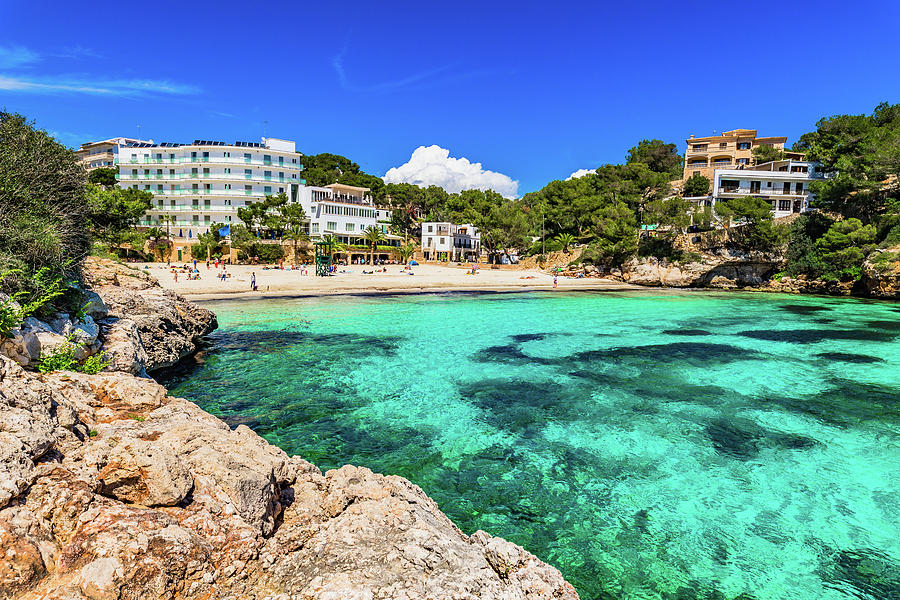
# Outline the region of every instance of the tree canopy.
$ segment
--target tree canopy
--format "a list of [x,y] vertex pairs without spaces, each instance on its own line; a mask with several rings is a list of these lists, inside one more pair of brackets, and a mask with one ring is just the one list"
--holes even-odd
[[813,182],[810,187],[816,195],[815,206],[857,217],[865,221],[871,220],[877,215],[889,212],[897,212],[900,198],[900,104],[893,105],[882,103],[876,107],[871,115],[838,115],[818,120],[816,131],[804,134],[794,148],[806,152],[809,159],[821,163],[822,169],[830,178]]

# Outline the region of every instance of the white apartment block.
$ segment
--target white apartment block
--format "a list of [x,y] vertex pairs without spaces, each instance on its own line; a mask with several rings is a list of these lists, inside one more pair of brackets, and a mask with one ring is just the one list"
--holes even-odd
[[227,224],[238,223],[237,209],[264,199],[267,194],[285,193],[295,202],[305,181],[301,177],[302,155],[295,151],[295,142],[264,137],[262,143],[240,142],[231,143],[197,140],[190,144],[167,143],[153,144],[144,142],[130,143],[118,149],[119,186],[148,191],[154,195],[153,206],[141,224],[147,226],[165,226],[165,217],[173,217],[174,221],[168,224],[176,237],[192,238],[207,231],[210,225],[217,222]]
[[471,224],[463,224],[459,225],[447,222],[427,222],[422,224],[422,251],[426,260],[456,261],[477,260],[481,252],[481,236],[476,227]]
[[809,190],[809,184],[813,179],[821,178],[822,174],[817,172],[817,163],[789,159],[766,163],[743,169],[716,169],[713,182],[713,194],[714,202],[729,198],[748,196],[758,197],[770,202],[775,218],[808,211],[813,196]]
[[742,197],[758,197],[770,202],[774,218],[781,217],[796,213],[808,212],[813,196],[809,189],[810,182],[825,176],[817,170],[819,163],[787,159],[742,168],[714,169],[712,195],[704,197],[687,198],[700,206],[714,206],[718,202],[729,198]]

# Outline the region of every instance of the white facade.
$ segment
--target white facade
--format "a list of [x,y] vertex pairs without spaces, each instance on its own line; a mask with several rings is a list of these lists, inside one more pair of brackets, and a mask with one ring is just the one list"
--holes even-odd
[[809,182],[822,176],[816,171],[817,163],[791,160],[784,160],[766,163],[745,169],[716,169],[713,184],[713,202],[729,198],[748,196],[758,197],[771,202],[773,214],[775,218],[808,211],[810,202],[813,196],[809,190]]
[[422,224],[422,250],[426,260],[477,260],[481,251],[481,234],[473,224],[463,224],[459,225],[447,222],[427,222]]
[[731,198],[748,196],[770,201],[774,218],[782,217],[795,213],[807,212],[814,197],[809,188],[810,181],[826,177],[818,169],[818,163],[788,159],[775,161],[740,169],[715,169],[712,183],[713,187],[712,194],[704,197],[686,198],[700,206],[714,206],[716,202]]
[[262,143],[236,142],[230,145],[222,142],[197,141],[191,144],[158,143],[132,143],[120,148],[118,154],[119,186],[153,192],[153,206],[141,224],[147,226],[166,226],[163,217],[170,216],[175,220],[168,225],[175,236],[191,238],[206,232],[212,223],[234,224],[239,222],[236,209],[264,199],[267,194],[285,193],[293,201],[298,201],[304,181],[301,177],[302,155],[294,150],[294,143],[282,140],[271,140],[264,138]]

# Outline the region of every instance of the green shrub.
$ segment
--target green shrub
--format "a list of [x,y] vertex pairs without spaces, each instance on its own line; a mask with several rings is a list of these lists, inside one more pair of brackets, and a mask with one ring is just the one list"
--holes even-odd
[[106,351],[102,351],[99,353],[88,357],[80,366],[77,370],[83,373],[90,374],[96,374],[107,368],[111,362],[107,355]]
[[55,371],[77,371],[79,364],[75,357],[77,349],[77,345],[72,342],[71,334],[64,343],[47,353],[41,353],[40,359],[37,365],[37,370],[41,373],[49,373]]
[[900,266],[900,252],[878,252],[872,260],[873,265],[876,271],[883,273],[889,272]]
[[89,374],[96,374],[104,370],[110,363],[106,351],[90,356],[80,363],[76,358],[76,354],[82,344],[73,342],[73,335],[69,334],[65,342],[46,354],[42,353],[36,369],[41,373],[49,373],[55,371],[71,371]]
[[[0,338],[9,336],[11,330],[20,326],[24,319],[34,314],[43,315],[52,311],[53,304],[58,298],[66,293],[67,289],[60,276],[50,277],[48,268],[42,268],[32,276],[24,278],[28,281],[28,289],[34,291],[22,290],[10,294],[8,298],[0,304]],[[21,274],[21,270],[12,270],[0,273],[0,285],[11,275]]]

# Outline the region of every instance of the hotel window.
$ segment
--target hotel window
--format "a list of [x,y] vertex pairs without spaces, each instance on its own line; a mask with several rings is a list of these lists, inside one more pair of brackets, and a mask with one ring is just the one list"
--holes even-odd
[[315,233],[313,234],[319,233],[319,223],[312,223],[311,226],[311,233]]
[[245,185],[244,187],[245,193],[249,193],[248,194],[252,191],[252,186],[250,185]]
[[781,211],[791,211],[791,200],[780,199],[779,202],[779,208],[777,208]]
[[226,158],[230,158],[230,152],[227,151],[223,153],[223,157]]
[[345,229],[347,232],[351,232],[355,231],[355,224],[351,223],[346,223],[345,225]]
[[163,191],[163,185],[161,184],[157,184],[157,191],[160,193],[164,192]]
[[252,154],[250,153],[244,153],[244,160],[246,163],[250,163],[252,158]]
[[761,189],[761,182],[757,181],[751,181],[750,184],[750,193],[760,193]]
[[145,185],[144,188],[146,190],[150,190],[151,188],[152,187],[148,184],[149,185]]
[[271,186],[264,186],[264,193],[267,194],[271,194],[272,190]]
[[229,168],[225,168],[224,171],[225,174],[229,174],[231,173],[231,169]]
[[264,177],[269,178],[271,177],[272,173],[271,171],[264,171]]
[[737,159],[737,161],[738,164],[745,165],[749,163],[749,159],[747,158],[741,158]]
[[161,210],[162,209],[164,201],[162,200],[158,200],[158,206]]
[[737,149],[740,150],[749,150],[751,146],[752,145],[748,142],[742,142],[737,144]]
[[192,207],[196,207],[195,208],[199,207],[199,199],[194,198],[193,200],[192,198]]
[[439,242],[441,245],[445,244],[445,238],[441,237],[443,238],[440,238]]
[[297,159],[295,158],[293,158],[292,161],[293,164],[296,164],[297,163]]
[[225,184],[224,187],[225,190],[229,190],[232,189],[231,184]]
[[211,218],[209,215],[205,215],[204,218],[204,222],[208,224],[211,220]]
[[263,160],[264,164],[271,164],[271,155],[263,155]]
[[284,189],[283,187],[279,187],[279,193],[284,193]]
[[284,161],[284,157],[280,156],[278,158],[278,163],[283,165]]
[[333,231],[337,230],[337,223],[335,222],[327,222],[326,227],[326,229]]
[[200,223],[199,222],[199,215],[192,215],[192,221],[196,224]]
[[433,231],[433,227],[434,226],[430,225],[428,227],[428,233],[432,233]]
[[137,178],[137,173],[138,175],[137,169],[132,169],[132,176],[133,178]]
[[210,155],[208,151],[202,153],[202,158],[203,162],[207,162],[209,161],[209,157]]

